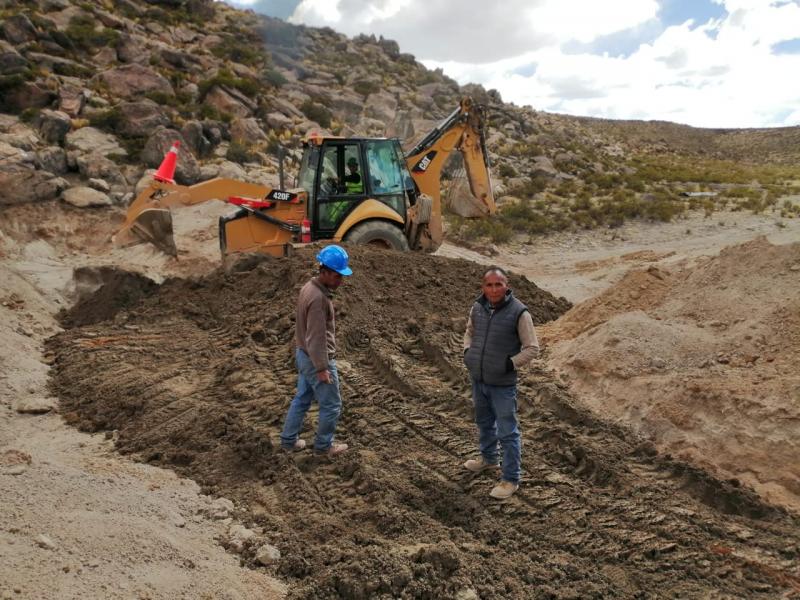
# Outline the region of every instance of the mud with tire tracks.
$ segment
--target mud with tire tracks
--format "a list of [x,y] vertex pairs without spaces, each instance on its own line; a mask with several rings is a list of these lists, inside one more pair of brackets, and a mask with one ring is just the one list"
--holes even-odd
[[[796,516],[765,504],[751,491],[664,456],[620,426],[602,422],[577,407],[541,364],[527,372],[520,383],[519,406],[524,446],[522,487],[509,501],[497,502],[487,496],[497,474],[469,475],[460,465],[475,453],[476,437],[465,370],[461,363],[461,340],[467,311],[477,291],[482,267],[466,261],[352,248],[354,274],[337,294],[337,332],[344,410],[336,438],[351,445],[351,451],[331,461],[305,452],[288,455],[277,448],[277,435],[295,384],[292,347],[294,303],[298,289],[312,273],[313,257],[307,250],[288,259],[248,258],[204,278],[168,280],[158,287],[134,275],[105,276],[124,292],[116,298],[113,285],[97,290],[102,304],[85,297],[63,320],[76,325],[48,341],[53,363],[52,388],[60,397],[65,418],[82,429],[116,431],[117,449],[139,459],[171,467],[201,483],[207,492],[234,499],[243,522],[262,527],[283,556],[272,572],[290,582],[292,598],[777,598],[800,594],[800,523]],[[569,304],[515,276],[511,284],[539,324],[559,317]],[[313,408],[303,437],[311,439],[316,415]],[[244,558],[255,567],[254,548],[245,549]]]

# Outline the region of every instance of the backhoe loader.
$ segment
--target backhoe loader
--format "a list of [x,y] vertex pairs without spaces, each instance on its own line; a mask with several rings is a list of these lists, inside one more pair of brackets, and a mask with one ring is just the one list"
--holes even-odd
[[465,97],[453,112],[404,155],[399,140],[391,138],[342,137],[310,135],[305,142],[296,188],[286,190],[229,179],[216,178],[190,186],[177,185],[172,178],[177,158],[177,146],[170,151],[148,187],[130,205],[124,225],[113,239],[119,247],[149,241],[168,254],[177,255],[173,234],[170,207],[192,205],[216,199],[238,206],[237,212],[219,219],[219,239],[223,257],[231,253],[260,252],[278,256],[287,255],[297,243],[328,240],[377,245],[398,250],[436,251],[442,240],[441,173],[446,160],[453,150],[461,152],[474,203],[479,214],[490,217],[496,209],[491,187],[488,156],[485,146],[483,109]]

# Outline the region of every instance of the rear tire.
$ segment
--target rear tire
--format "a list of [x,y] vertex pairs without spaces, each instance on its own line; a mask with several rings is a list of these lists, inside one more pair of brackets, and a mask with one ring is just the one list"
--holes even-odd
[[345,235],[344,241],[356,244],[369,245],[401,251],[409,251],[410,249],[408,242],[402,230],[397,226],[385,221],[366,221],[355,226]]

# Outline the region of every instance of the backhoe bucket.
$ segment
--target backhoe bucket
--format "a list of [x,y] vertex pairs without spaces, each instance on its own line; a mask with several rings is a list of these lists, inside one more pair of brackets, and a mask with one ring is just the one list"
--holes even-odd
[[146,242],[151,243],[164,252],[172,256],[177,256],[177,249],[175,244],[171,213],[169,209],[155,208],[146,208],[138,215],[135,220],[125,227],[115,236],[114,241],[118,246],[126,246]]

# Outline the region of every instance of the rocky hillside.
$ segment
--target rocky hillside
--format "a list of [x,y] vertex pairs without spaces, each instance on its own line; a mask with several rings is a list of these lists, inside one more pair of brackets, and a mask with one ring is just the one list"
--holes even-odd
[[549,114],[504,103],[497,92],[472,85],[461,87],[438,71],[429,71],[392,41],[364,35],[351,39],[331,30],[300,27],[208,0],[0,0],[0,205],[58,199],[81,206],[127,204],[146,169],[156,167],[175,138],[184,142],[176,180],[187,185],[219,175],[274,184],[277,180],[276,148],[283,144],[293,161],[299,157],[299,142],[311,129],[345,135],[397,136],[407,144],[425,133],[467,94],[487,106],[490,119],[488,145],[493,163],[496,195],[506,207],[496,227],[531,233],[555,228],[612,224],[630,217],[670,218],[679,192],[688,189],[733,190],[729,195],[752,208],[778,207],[787,217],[795,214],[793,204],[780,205],[781,196],[797,191],[800,128],[740,131],[701,130],[667,123],[614,122]]

